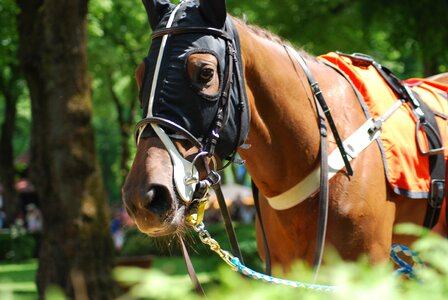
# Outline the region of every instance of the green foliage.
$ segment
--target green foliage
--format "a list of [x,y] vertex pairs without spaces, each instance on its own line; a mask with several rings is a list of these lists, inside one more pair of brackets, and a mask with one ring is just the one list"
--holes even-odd
[[[342,262],[335,253],[327,252],[325,258],[331,264],[322,268],[317,283],[336,285],[338,289],[336,293],[318,292],[268,284],[245,278],[234,272],[223,262],[218,259],[217,264],[213,263],[217,256],[213,254],[201,255],[192,253],[193,263],[198,273],[199,278],[205,289],[208,299],[335,299],[339,300],[354,299],[379,299],[414,300],[423,299],[440,300],[445,299],[448,292],[448,270],[446,260],[448,253],[448,241],[417,226],[407,224],[396,227],[399,233],[416,235],[420,237],[411,248],[418,252],[419,257],[425,262],[425,267],[417,270],[418,280],[405,280],[394,275],[392,263],[388,262],[380,265],[372,266],[364,258],[356,262]],[[129,289],[119,298],[128,299],[202,299],[195,295],[181,257],[167,257],[165,258],[156,258],[150,269],[116,267],[114,271],[114,276],[121,286]],[[38,264],[34,261],[17,264],[0,264],[0,299],[35,299],[36,288],[33,280]],[[279,277],[306,282],[312,282],[313,275],[312,270],[302,264],[297,263],[290,274],[281,274],[280,270],[273,270]],[[45,299],[64,299],[63,294],[56,289],[48,289]]]
[[[445,299],[448,292],[448,270],[445,258],[448,254],[448,241],[442,237],[425,232],[418,227],[411,227],[407,225],[399,231],[420,235],[421,237],[412,248],[418,252],[420,257],[425,263],[425,267],[416,270],[418,280],[407,280],[395,275],[393,267],[391,262],[372,266],[365,257],[356,262],[343,262],[333,253],[326,253],[326,261],[330,263],[322,268],[318,279],[319,283],[337,286],[336,292],[331,293],[300,289],[264,283],[243,277],[234,272],[223,262],[218,268],[211,272],[199,271],[199,277],[204,286],[208,298],[215,299],[363,299]],[[121,284],[131,287],[127,295],[132,299],[200,299],[194,292],[187,276],[175,275],[165,272],[160,268],[148,270],[133,268],[117,268],[114,272],[115,277]],[[283,274],[278,270],[274,271],[280,277],[303,282],[312,282],[313,274],[312,270],[302,264],[298,263],[290,274]],[[202,261],[208,260],[208,256],[200,256]]]
[[[105,182],[110,198],[112,202],[120,201],[120,191],[126,171],[121,169],[120,162],[121,148],[120,141],[119,112],[124,116],[125,120],[133,124],[137,121],[133,119],[138,100],[137,87],[134,80],[134,71],[146,53],[149,46],[149,27],[146,17],[146,13],[140,2],[126,1],[95,0],[90,2],[89,13],[89,39],[88,48],[90,61],[89,66],[93,81],[94,126],[97,132],[96,143]],[[128,145],[133,149],[133,137],[131,133]]]
[[0,124],[4,123],[5,99],[5,93],[18,98],[17,107],[16,126],[13,144],[14,152],[16,156],[25,152],[29,146],[29,141],[31,121],[31,110],[28,92],[26,86],[23,76],[20,70],[19,62],[17,54],[18,48],[18,39],[16,19],[18,13],[18,9],[14,0],[4,0],[0,2]]
[[148,237],[142,234],[135,228],[132,228],[127,230],[125,235],[124,242],[123,246],[120,252],[120,256],[127,257],[139,256],[146,255],[158,255],[164,253],[159,249],[154,241]]
[[268,29],[315,55],[337,50],[348,53],[357,52],[363,52],[372,56],[381,63],[391,68],[402,78],[424,76],[424,71],[431,72],[447,72],[448,54],[445,50],[448,40],[448,2],[444,0],[406,1],[370,1],[364,0],[358,1],[338,0],[334,1],[322,0],[264,0],[258,1],[238,0],[228,0],[228,6],[233,14],[240,17],[245,16],[250,24],[255,24]]
[[[138,268],[118,268],[114,271],[114,275],[118,281],[124,284],[131,284],[138,282],[132,289],[131,293],[133,298],[158,299],[196,299],[196,297],[190,293],[190,285],[189,278],[184,276],[169,276],[157,270],[155,270],[150,273]],[[204,275],[199,277],[204,280]]]
[[368,1],[364,0],[362,3],[362,14],[364,18],[366,26],[371,33],[380,31],[386,34],[391,43],[401,56],[396,59],[406,62],[406,66],[414,67],[414,69],[405,69],[406,74],[416,71],[425,75],[431,75],[437,72],[447,72],[448,54],[445,48],[448,43],[448,2],[444,0],[432,0],[410,1],[399,0],[391,1],[382,0],[376,1]]
[[63,290],[59,287],[55,286],[51,286],[46,290],[45,295],[45,299],[52,300],[63,300],[67,299],[65,295]]
[[[16,53],[18,45],[18,36],[16,28],[16,16],[18,13],[18,9],[15,4],[14,0],[3,0],[0,4],[0,16],[1,14],[0,23],[0,63],[2,66],[17,65],[19,62]],[[0,70],[5,73],[9,73],[12,71],[9,69],[5,70]],[[10,76],[12,74],[7,74]]]
[[29,261],[23,261],[19,263],[0,263],[0,299],[22,300],[27,299],[37,299],[35,280],[35,275],[37,268],[37,263],[34,259]]
[[4,233],[0,234],[0,260],[13,261],[20,261],[29,259],[34,257],[36,250],[36,244],[35,237],[27,233],[24,227],[17,225],[13,225],[8,233]]
[[335,1],[319,0],[280,0],[248,1],[244,0],[242,1],[228,1],[231,11],[238,16],[246,16],[249,22],[270,30],[284,38],[287,39],[297,46],[303,47],[308,51],[316,55],[336,50],[348,52],[361,52],[366,51],[365,42],[367,38],[360,25],[361,19],[359,12],[359,2],[355,1],[339,0]]

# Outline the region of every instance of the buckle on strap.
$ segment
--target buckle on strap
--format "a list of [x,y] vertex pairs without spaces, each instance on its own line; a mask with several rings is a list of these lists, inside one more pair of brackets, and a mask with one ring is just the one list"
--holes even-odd
[[429,205],[434,208],[439,209],[442,207],[443,199],[444,201],[445,191],[445,180],[441,179],[432,179],[431,182],[430,191],[430,195],[428,201],[429,201]]
[[[417,120],[416,129],[416,139],[418,148],[421,154],[427,156],[443,154],[444,150],[443,144],[438,132],[429,122],[425,121],[421,122],[420,120]],[[426,152],[423,142],[419,136],[419,132],[423,134],[428,144],[428,149]],[[432,135],[434,139],[433,143],[439,146],[436,148],[431,148],[431,144],[429,140],[428,134]]]

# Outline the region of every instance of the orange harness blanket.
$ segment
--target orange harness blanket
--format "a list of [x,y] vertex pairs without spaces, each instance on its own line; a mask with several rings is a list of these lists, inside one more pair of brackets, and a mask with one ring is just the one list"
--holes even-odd
[[[430,178],[428,157],[420,153],[416,139],[416,119],[408,103],[404,103],[382,126],[381,134],[378,143],[382,152],[385,170],[388,181],[394,192],[412,198],[428,198],[430,187]],[[332,52],[318,57],[345,73],[363,98],[361,103],[367,118],[372,117],[378,120],[399,98],[389,86],[373,65],[359,66],[353,64],[351,58]],[[432,110],[446,116],[448,112],[448,86],[435,82],[428,81],[424,79],[409,79],[404,81]],[[448,121],[443,118],[436,116],[437,122],[442,140],[445,148],[444,152],[445,160],[448,160]],[[427,149],[428,145],[425,136],[419,131],[419,139]]]

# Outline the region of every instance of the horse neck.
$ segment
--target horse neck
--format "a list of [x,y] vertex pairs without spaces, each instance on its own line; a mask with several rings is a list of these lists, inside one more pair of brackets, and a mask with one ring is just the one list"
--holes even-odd
[[289,57],[283,45],[278,42],[259,36],[243,25],[238,24],[238,29],[240,33],[241,48],[245,74],[245,80],[251,114],[250,129],[247,143],[252,146],[246,150],[240,150],[240,154],[246,161],[246,167],[264,195],[270,197],[278,194],[286,190],[308,175],[316,166],[318,162],[319,144],[319,133],[317,125],[315,107],[306,78],[300,68]]

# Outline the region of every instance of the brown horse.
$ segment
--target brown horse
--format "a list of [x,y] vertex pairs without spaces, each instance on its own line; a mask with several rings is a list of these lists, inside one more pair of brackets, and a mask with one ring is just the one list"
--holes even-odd
[[[245,143],[251,146],[238,148],[238,153],[245,161],[246,167],[260,191],[262,216],[273,263],[288,268],[295,259],[312,261],[316,240],[318,205],[318,195],[312,195],[299,204],[284,210],[273,209],[266,199],[283,193],[300,182],[318,166],[320,159],[319,132],[315,102],[305,74],[300,66],[285,49],[284,42],[269,32],[246,24],[234,18],[227,18],[233,25],[239,36],[239,48],[235,49],[241,57],[244,74],[244,85],[250,113],[250,128]],[[173,92],[187,103],[196,103],[190,92],[208,102],[225,87],[227,63],[224,38],[216,32],[196,29],[189,34],[171,31],[169,36],[166,28],[180,26],[216,28],[220,30],[226,22],[225,1],[184,1],[179,11],[167,0],[144,1],[152,28],[156,33],[146,63],[139,66],[136,77],[142,96],[142,105],[148,113],[148,98],[166,103]],[[373,262],[386,260],[392,242],[409,244],[409,237],[393,235],[392,230],[395,223],[412,222],[422,225],[427,203],[425,200],[410,200],[393,192],[387,184],[380,149],[375,142],[350,162],[355,175],[349,176],[344,168],[330,180],[327,243],[336,249],[344,259],[354,260],[361,254],[367,254]],[[135,159],[123,189],[124,203],[140,230],[152,237],[176,233],[182,227],[189,212],[188,203],[176,188],[174,158],[155,128],[165,126],[149,122],[142,132],[153,131],[140,136]],[[346,138],[367,121],[351,85],[333,69],[301,51],[310,70],[318,82],[333,115],[340,135]],[[172,132],[167,135],[182,156],[191,160],[200,146],[191,147],[185,140]],[[182,62],[179,68],[167,57],[178,50]],[[222,143],[217,142],[218,159],[231,154],[232,150],[219,152]],[[170,78],[174,78],[185,85],[170,89]],[[329,133],[329,152],[336,148],[333,135]],[[257,238],[261,256],[263,252],[257,221]],[[204,115],[199,115],[194,122],[204,121]],[[188,121],[181,125],[191,132]],[[165,37],[166,49],[160,51]],[[201,43],[206,41],[194,49],[194,43]],[[191,44],[185,43],[189,39],[195,40]],[[167,132],[176,131],[172,126]],[[236,128],[244,126],[236,122]],[[161,107],[157,112],[165,113]],[[202,141],[208,136],[204,132]],[[237,85],[235,76],[232,84]],[[231,111],[237,115],[237,108]],[[233,141],[239,139],[234,134]],[[174,43],[183,38],[182,42]]]

